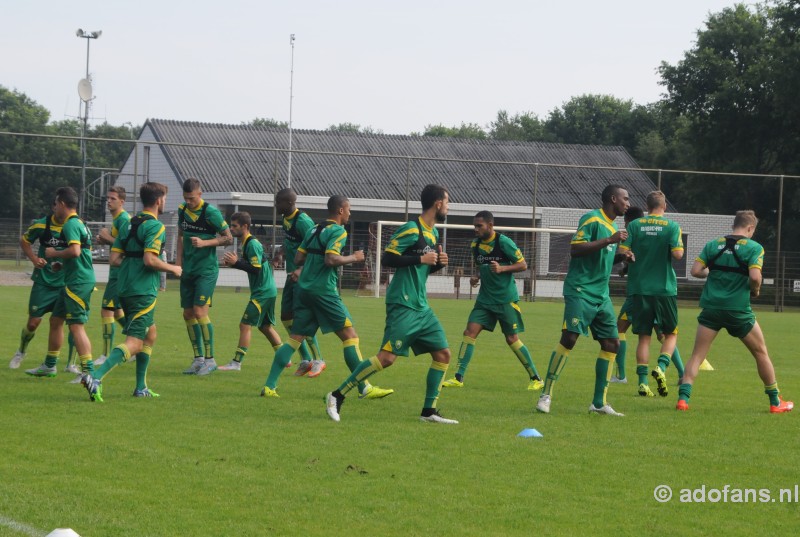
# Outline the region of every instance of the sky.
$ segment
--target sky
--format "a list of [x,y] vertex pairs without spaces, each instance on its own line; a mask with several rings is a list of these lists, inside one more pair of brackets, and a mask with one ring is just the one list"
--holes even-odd
[[[663,61],[675,65],[694,44],[709,15],[734,5],[734,0],[614,0],[598,1],[512,0],[286,0],[102,0],[3,0],[3,30],[0,34],[0,85],[23,93],[50,111],[52,121],[79,116],[78,82],[86,76],[87,40],[76,37],[76,30],[103,31],[99,39],[89,41],[89,65],[94,97],[90,109],[90,124],[141,125],[148,118],[232,124],[267,118],[291,121],[293,128],[322,130],[341,123],[352,123],[388,134],[422,133],[428,125],[458,126],[469,122],[486,128],[502,109],[510,114],[531,113],[543,118],[573,97],[585,94],[607,94],[639,104],[655,103],[664,92],[656,69]],[[289,34],[295,34],[293,54]]]

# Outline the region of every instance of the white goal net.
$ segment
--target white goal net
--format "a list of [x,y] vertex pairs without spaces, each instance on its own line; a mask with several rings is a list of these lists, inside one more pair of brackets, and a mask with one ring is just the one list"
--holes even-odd
[[[515,242],[522,252],[528,264],[528,270],[514,275],[521,300],[539,298],[561,298],[563,280],[569,264],[569,241],[575,229],[531,228],[494,226],[495,230],[505,234]],[[475,237],[473,225],[437,224],[442,248],[448,255],[448,266],[428,278],[427,291],[429,296],[461,298],[471,298],[477,294],[478,288],[472,289],[469,277],[475,273],[470,244]],[[381,256],[393,233],[406,222],[388,221],[379,221],[370,224],[368,253],[358,291],[359,296],[383,297],[395,270],[381,265]]]

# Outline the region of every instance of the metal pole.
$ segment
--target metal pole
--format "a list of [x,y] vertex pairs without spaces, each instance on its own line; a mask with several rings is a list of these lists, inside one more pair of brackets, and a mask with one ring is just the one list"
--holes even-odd
[[[778,212],[777,232],[776,251],[776,277],[779,273],[781,264],[781,242],[782,220],[783,201],[784,181],[784,175],[781,175],[779,179],[779,189]],[[774,311],[778,312],[782,311],[779,294],[782,295],[784,291],[780,284],[781,282],[779,276],[776,282],[775,304]]]
[[[277,211],[276,205],[276,201],[275,197],[278,191],[277,184],[278,153],[274,153],[273,188],[273,215],[272,238],[272,254],[270,257],[271,261],[274,257],[276,242]],[[285,251],[284,254],[285,257]]]
[[662,171],[660,168],[658,171],[657,190],[661,191],[662,189]]
[[412,162],[410,156],[407,160],[406,180],[405,199],[405,221],[409,221],[409,208],[410,186],[410,177]]
[[[19,236],[21,237],[23,233],[23,219],[24,197],[24,174],[25,166],[21,164],[20,187],[20,195],[19,218]],[[21,249],[18,245],[17,250],[17,266],[21,265]]]
[[[80,208],[79,212],[81,217],[86,221],[86,175],[87,153],[86,140],[85,140],[88,122],[89,104],[89,100],[83,102],[84,110],[84,114],[82,128],[81,150],[82,156],[81,184],[80,203]],[[91,38],[87,37],[86,40],[87,47],[86,58],[86,80],[89,80],[89,67],[90,45]]]
[[[535,231],[532,235],[533,244],[531,249],[532,255],[530,267],[531,273],[531,295],[529,299],[531,301],[536,301],[536,272],[537,268],[536,249],[536,235]],[[538,183],[539,163],[535,163],[535,167],[534,180],[532,206],[532,228],[536,228],[536,211],[537,205]]]
[[295,34],[290,34],[291,57],[290,72],[290,86],[289,121],[288,125],[289,135],[288,171],[287,174],[287,188],[291,186],[292,160],[292,123],[293,101],[293,74],[294,50]]
[[380,247],[376,247],[375,256],[375,267],[374,290],[374,298],[379,298],[381,282],[380,275],[381,277],[381,249],[385,247],[381,242],[382,232],[382,223],[379,219],[377,223],[377,228],[376,232],[377,240],[376,244],[380,244]]
[[134,166],[133,189],[133,214],[136,215],[137,213],[137,198],[138,194],[137,190],[138,174],[138,147],[139,145],[137,140],[134,147]]

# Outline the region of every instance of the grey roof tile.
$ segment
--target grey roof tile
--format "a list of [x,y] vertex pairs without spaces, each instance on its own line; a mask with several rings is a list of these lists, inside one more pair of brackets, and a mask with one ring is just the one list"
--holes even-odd
[[[294,153],[292,159],[292,185],[300,195],[326,196],[339,190],[352,198],[379,199],[404,199],[408,163],[411,156],[410,192],[417,194],[426,183],[437,182],[449,188],[453,202],[517,206],[531,206],[534,178],[534,163],[637,169],[630,171],[549,166],[538,166],[537,206],[591,208],[597,207],[599,193],[607,184],[618,183],[626,187],[635,203],[643,205],[646,194],[656,186],[622,147],[595,146],[351,133],[304,130],[293,130],[292,149],[299,151],[337,152],[347,154]],[[277,159],[278,189],[286,185],[287,153],[238,148],[286,149],[289,145],[287,129],[152,119],[147,121],[158,141],[187,144],[222,145],[227,148],[179,146],[165,146],[165,153],[179,181],[193,176],[203,181],[204,191],[233,191],[268,193],[273,191],[273,175]],[[457,159],[481,162],[461,162],[454,160],[423,160],[424,158]],[[381,155],[372,158],[352,155]]]

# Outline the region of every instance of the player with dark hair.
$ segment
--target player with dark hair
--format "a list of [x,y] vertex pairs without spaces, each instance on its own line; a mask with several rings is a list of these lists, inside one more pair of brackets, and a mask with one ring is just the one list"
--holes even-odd
[[143,207],[141,212],[122,226],[112,248],[110,262],[119,267],[118,278],[118,294],[120,303],[126,314],[126,323],[122,330],[126,337],[125,342],[115,347],[105,362],[97,368],[94,374],[85,374],[82,378],[82,383],[89,393],[91,401],[102,401],[103,378],[116,366],[136,356],[136,384],[133,397],[159,397],[147,386],[147,371],[157,334],[154,318],[161,271],[169,272],[177,277],[181,277],[182,267],[163,262],[160,257],[166,237],[165,227],[157,218],[163,213],[166,201],[167,187],[161,183],[149,182],[141,186],[140,195]]
[[91,254],[91,235],[88,229],[77,213],[78,195],[72,187],[62,187],[56,190],[54,209],[55,220],[63,223],[61,230],[62,245],[49,246],[44,250],[45,258],[63,262],[64,284],[53,306],[50,323],[49,350],[45,362],[35,369],[25,371],[31,376],[55,376],[58,352],[63,342],[63,326],[65,319],[78,353],[82,372],[85,373],[93,371],[90,340],[86,334],[84,326],[88,319],[91,295],[94,290],[95,280]]
[[[276,209],[283,217],[282,224],[284,235],[282,250],[285,261],[286,280],[282,291],[281,310],[281,321],[287,332],[291,334],[294,316],[294,298],[297,281],[296,266],[294,260],[298,249],[308,231],[314,226],[314,222],[308,214],[296,207],[297,196],[293,188],[286,188],[277,192],[275,197]],[[303,340],[298,350],[301,358],[294,376],[300,376],[307,375],[310,379],[319,376],[326,367],[318,342],[316,335]]]
[[181,306],[188,334],[194,353],[194,358],[190,366],[182,373],[187,374],[207,375],[217,367],[214,357],[214,328],[209,316],[209,311],[219,272],[219,264],[215,248],[232,244],[233,239],[227,223],[220,211],[203,200],[200,182],[194,178],[188,178],[182,185],[184,203],[178,207],[178,235],[176,265],[183,267],[183,274],[180,281]]
[[[45,257],[46,247],[65,248],[66,244],[61,237],[62,222],[58,221],[52,211],[47,216],[35,220],[21,237],[19,243],[23,252],[33,265],[34,269],[31,275],[33,283],[29,297],[27,322],[20,335],[20,345],[9,364],[10,369],[17,369],[25,357],[28,345],[33,338],[45,314],[51,313],[64,285],[63,262]],[[52,340],[48,343],[48,350],[45,362],[50,358],[50,363],[54,365],[52,370],[43,371],[44,375],[35,376],[56,376],[55,364],[60,352],[60,342],[57,348]],[[81,370],[70,363],[68,358],[67,372],[77,373]],[[38,240],[38,248],[35,254],[32,245]],[[29,371],[38,371],[37,368]]]
[[476,237],[471,244],[472,257],[479,273],[470,277],[470,284],[474,287],[481,286],[474,306],[469,316],[458,356],[458,369],[454,377],[444,382],[442,387],[463,387],[465,375],[475,349],[476,340],[481,331],[485,329],[491,332],[499,322],[507,344],[526,371],[530,380],[528,390],[540,390],[543,385],[528,349],[518,336],[524,329],[516,281],[513,274],[527,270],[527,264],[520,250],[511,238],[494,230],[494,217],[492,213],[484,210],[477,213],[473,221]]
[[690,273],[697,278],[707,278],[700,300],[701,312],[698,317],[698,324],[693,351],[679,389],[679,398],[676,408],[682,411],[688,410],[694,381],[701,363],[721,329],[725,328],[731,336],[739,338],[755,359],[759,376],[764,384],[765,393],[769,399],[771,413],[783,413],[793,410],[793,402],[783,400],[780,394],[773,365],[770,359],[762,330],[751,307],[751,299],[760,296],[764,250],[760,244],[752,239],[758,220],[752,210],[737,211],[733,224],[733,233],[707,243],[695,261]]
[[[297,283],[293,324],[289,339],[277,350],[267,379],[260,395],[267,397],[277,397],[277,382],[286,365],[303,340],[312,336],[320,329],[323,334],[334,332],[342,342],[345,363],[352,372],[362,363],[358,334],[353,325],[353,321],[338,291],[338,266],[364,262],[364,252],[359,250],[350,255],[342,255],[347,238],[345,227],[350,217],[350,202],[345,196],[335,195],[328,199],[328,219],[308,231],[295,257]],[[375,399],[384,397],[393,393],[392,389],[383,389],[361,381],[359,388],[361,398]]]
[[251,339],[251,327],[256,327],[267,339],[275,352],[281,346],[281,338],[273,327],[276,323],[274,313],[277,290],[271,267],[261,243],[250,233],[251,217],[248,212],[235,212],[230,219],[230,229],[233,237],[241,240],[241,256],[237,256],[235,252],[226,252],[223,258],[223,265],[247,272],[250,291],[250,297],[240,322],[240,335],[234,359],[228,364],[218,368],[223,371],[239,371],[249,348]]
[[[103,352],[94,362],[96,367],[101,365],[106,359],[114,345],[115,329],[115,319],[121,326],[125,325],[124,313],[119,306],[119,301],[117,297],[117,287],[118,267],[110,265],[108,280],[104,293],[102,301],[101,318],[103,334]],[[107,207],[113,219],[110,232],[107,228],[102,228],[96,238],[99,244],[112,246],[122,226],[130,221],[130,215],[124,208],[126,197],[126,192],[124,187],[117,185],[109,188],[107,195]]]
[[[656,380],[658,392],[662,397],[668,394],[666,371],[673,356],[677,341],[678,318],[677,299],[677,278],[671,261],[683,259],[684,251],[681,229],[678,223],[666,217],[666,197],[661,191],[649,192],[646,200],[648,215],[632,221],[625,226],[629,236],[619,245],[620,251],[630,251],[632,255],[628,264],[628,295],[631,299],[631,311],[633,331],[638,336],[637,355],[638,394],[642,396],[653,396],[647,381],[647,368],[651,335],[655,328],[660,333],[662,342],[658,363],[651,373]],[[683,375],[683,366],[679,360],[677,364],[679,377]]]
[[[630,205],[628,192],[621,186],[613,184],[604,189],[601,196],[602,207],[585,214],[579,221],[578,227],[571,240],[569,269],[564,283],[565,308],[560,341],[551,355],[545,385],[536,407],[538,411],[546,413],[550,411],[553,387],[565,367],[569,354],[581,334],[588,335],[589,328],[600,345],[600,350],[595,366],[595,384],[593,400],[589,408],[590,413],[620,416],[606,401],[607,389],[612,370],[611,363],[615,359],[619,346],[619,342],[613,306],[610,299],[608,284],[618,244],[627,238],[626,230],[617,230],[614,219],[624,215]],[[631,257],[628,250],[623,257]]]
[[448,211],[449,195],[444,187],[432,184],[425,186],[421,194],[422,213],[419,218],[402,225],[393,235],[382,257],[383,265],[397,269],[389,285],[386,295],[386,322],[382,345],[377,355],[363,361],[339,387],[325,396],[327,413],[332,420],[339,422],[341,407],[348,392],[377,372],[392,365],[398,356],[408,356],[410,348],[416,354],[431,353],[432,361],[427,377],[425,399],[420,419],[424,421],[445,424],[458,424],[456,420],[443,418],[436,407],[441,385],[450,361],[450,352],[444,330],[427,302],[426,284],[429,274],[439,271],[448,264],[447,254],[443,252],[435,224],[444,222]]

